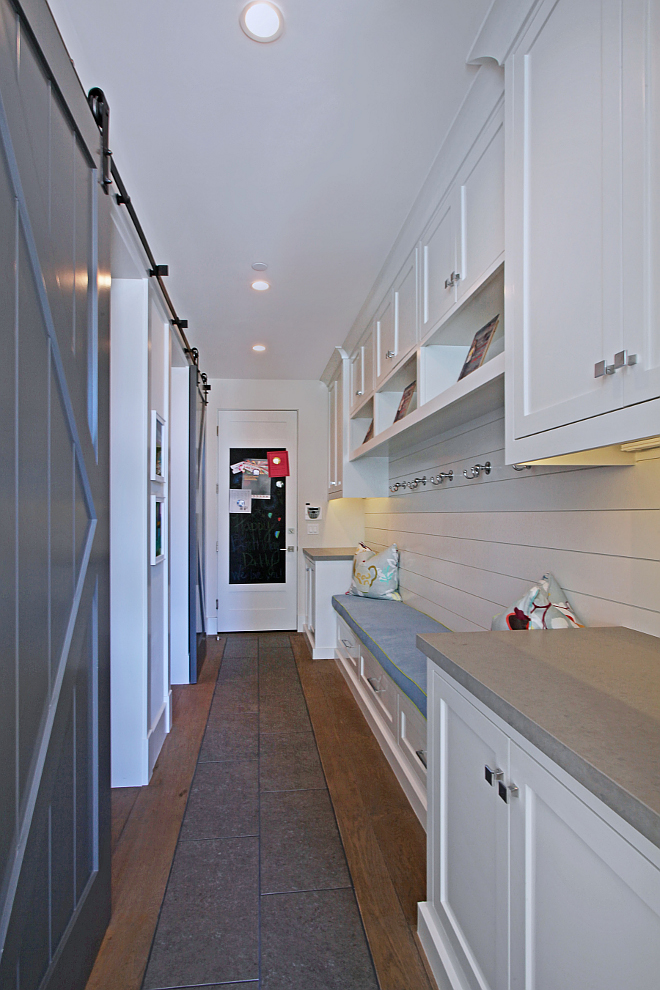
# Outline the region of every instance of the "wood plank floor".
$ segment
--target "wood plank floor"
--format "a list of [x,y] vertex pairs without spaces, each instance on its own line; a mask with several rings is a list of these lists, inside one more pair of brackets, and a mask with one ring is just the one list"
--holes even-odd
[[426,897],[426,835],[334,661],[312,661],[303,636],[296,634],[291,639],[319,751],[353,881],[360,910],[382,990],[433,990],[435,984],[428,972],[416,937],[417,903]]
[[113,793],[113,830],[112,889],[112,917],[88,982],[86,990],[140,990],[170,870],[214,690],[225,640],[209,639],[208,654],[197,685],[173,688],[173,727],[166,739],[158,759],[149,785],[141,788],[119,789]]

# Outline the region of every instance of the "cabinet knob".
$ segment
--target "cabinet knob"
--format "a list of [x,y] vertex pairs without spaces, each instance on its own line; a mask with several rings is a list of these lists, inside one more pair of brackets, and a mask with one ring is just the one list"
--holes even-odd
[[363,391],[361,390],[359,390],[355,392],[356,396],[361,396],[363,395]]
[[629,355],[626,349],[614,354],[614,359],[613,368],[617,370],[627,366],[634,366],[637,362],[639,357],[635,354],[631,354]]
[[485,779],[491,787],[497,781],[502,781],[504,776],[504,772],[500,768],[492,769],[487,765],[485,767]]
[[500,780],[498,783],[498,790],[499,796],[505,803],[509,803],[509,798],[514,798],[519,796],[519,788],[513,783],[506,785]]
[[395,352],[390,350],[389,349],[386,353],[386,357],[387,359],[391,359],[395,357]]
[[453,288],[457,282],[461,280],[461,274],[453,271],[450,276],[445,281],[445,289]]

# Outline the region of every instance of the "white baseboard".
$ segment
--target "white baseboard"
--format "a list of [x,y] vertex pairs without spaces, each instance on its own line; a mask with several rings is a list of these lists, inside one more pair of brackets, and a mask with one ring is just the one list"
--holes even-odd
[[154,725],[148,734],[148,776],[150,781],[153,770],[156,761],[169,730],[171,723],[170,713],[171,709],[171,691],[168,699],[164,702]]
[[430,902],[418,902],[418,920],[417,933],[439,990],[470,990],[470,986],[466,982],[455,958],[454,954],[445,937],[436,910]]
[[315,639],[313,634],[306,624],[303,623],[303,627],[302,631],[311,652],[313,660],[328,659],[335,659],[335,651],[334,647],[318,648],[315,645]]
[[349,662],[335,650],[335,659],[357,702],[421,824],[426,830],[427,805],[426,792],[409,769],[396,743],[380,717],[373,709],[370,701]]

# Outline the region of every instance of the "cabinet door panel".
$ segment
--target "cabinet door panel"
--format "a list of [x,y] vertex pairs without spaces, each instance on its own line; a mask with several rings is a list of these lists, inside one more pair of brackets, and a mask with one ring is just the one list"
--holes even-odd
[[456,289],[454,285],[446,288],[445,283],[457,269],[454,201],[449,195],[435,214],[422,239],[422,336],[433,329],[456,301]]
[[624,202],[623,212],[625,273],[623,281],[625,326],[624,331],[625,345],[629,353],[637,355],[637,364],[622,371],[625,405],[660,397],[660,0],[638,0],[627,5],[624,44],[623,94]]
[[504,250],[504,126],[501,118],[485,138],[485,146],[479,149],[477,160],[469,164],[465,174],[460,178],[461,227],[459,265],[461,278],[457,287],[458,299],[463,298],[501,256]]
[[376,323],[377,333],[377,379],[379,384],[386,377],[394,366],[395,344],[394,301],[389,293],[387,300],[379,312]]
[[520,437],[597,415],[622,405],[622,376],[594,377],[594,364],[604,359],[609,363],[622,345],[621,278],[621,191],[619,109],[620,86],[619,61],[620,27],[617,0],[553,0],[542,5],[533,24],[508,66],[510,174],[507,190],[510,220],[507,235],[507,322],[514,368],[515,437]]
[[513,990],[619,990],[645,990],[657,984],[660,971],[660,872],[569,790],[515,744],[511,742],[511,778],[520,786],[520,797],[511,802],[511,950]]
[[395,362],[401,358],[414,347],[417,341],[417,254],[415,250],[406,263],[395,284],[394,296],[395,300],[395,349],[396,353]]
[[336,429],[337,417],[336,413],[337,403],[337,381],[331,383],[328,394],[328,414],[329,428],[328,451],[328,490],[332,492],[336,489],[337,451],[337,433]]
[[342,372],[336,382],[335,387],[335,481],[336,489],[342,489],[343,483],[343,451],[344,447],[343,438],[344,430],[343,373],[343,368],[344,362],[342,362]]
[[364,340],[363,349],[363,374],[364,390],[365,396],[370,394],[373,390],[374,386],[374,337],[375,325],[373,320],[368,333]]
[[363,378],[364,374],[363,357],[364,349],[361,345],[351,357],[350,364],[350,403],[351,411],[359,405],[364,394],[364,382]]
[[490,990],[505,990],[508,978],[508,805],[499,798],[497,781],[490,785],[485,778],[485,767],[503,770],[506,779],[508,768],[508,738],[435,672],[433,718],[440,718],[440,765],[438,770],[435,752],[433,757],[434,773],[440,777],[440,786],[432,792],[439,806],[433,809],[433,833],[439,835],[440,846],[434,857],[439,876],[439,890],[434,893],[435,907],[466,971],[475,973],[481,986]]

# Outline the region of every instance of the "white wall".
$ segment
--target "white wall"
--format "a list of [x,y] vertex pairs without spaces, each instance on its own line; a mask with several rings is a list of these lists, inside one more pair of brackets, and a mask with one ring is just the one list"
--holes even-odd
[[[364,538],[364,500],[344,499],[327,502],[328,395],[326,386],[321,381],[213,379],[207,416],[207,628],[210,634],[217,630],[217,613],[215,607],[217,595],[217,504],[216,485],[218,481],[216,429],[219,409],[252,409],[297,410],[299,427],[298,452],[298,612],[300,629],[304,610],[304,570],[301,547],[350,546]],[[304,514],[305,501],[323,506],[318,536],[307,536]]]
[[189,390],[190,372],[185,364],[179,367],[173,366],[171,372],[169,448],[169,571],[170,593],[170,676],[172,684],[189,684],[188,574],[189,570],[188,538],[189,534]]
[[[648,459],[631,467],[578,469],[536,468],[519,473],[504,464],[504,420],[500,411],[445,435],[390,461],[391,482],[455,469],[455,481],[434,489],[430,485],[405,495],[366,501],[366,537],[371,546],[382,547],[396,541],[401,551],[400,580],[405,601],[457,631],[489,629],[492,616],[512,604],[547,570],[552,571],[583,621],[589,625],[623,625],[660,637],[660,459]],[[491,474],[470,482],[463,477],[463,468],[488,460],[494,465]]]
[[148,783],[147,712],[148,700],[148,521],[146,508],[148,497],[148,422],[146,413],[148,370],[148,286],[146,278],[113,278],[111,292],[110,405],[110,576],[111,598],[110,623],[111,647],[111,766],[112,787],[137,786]]

